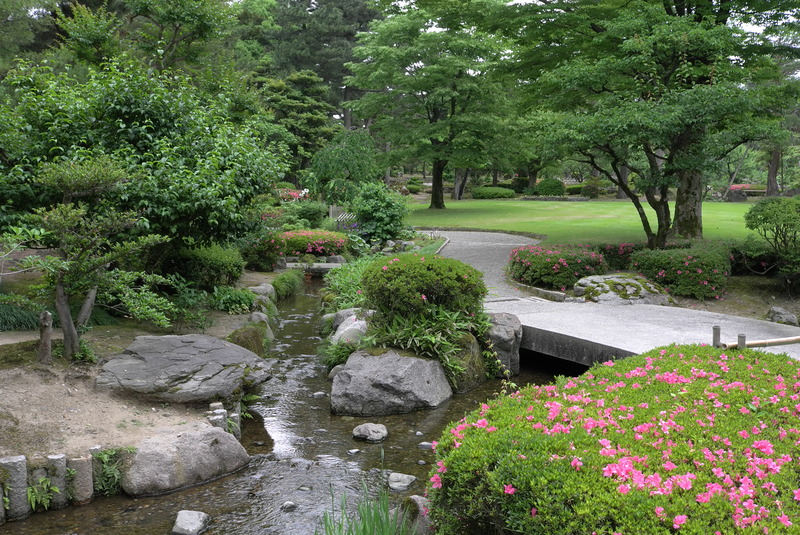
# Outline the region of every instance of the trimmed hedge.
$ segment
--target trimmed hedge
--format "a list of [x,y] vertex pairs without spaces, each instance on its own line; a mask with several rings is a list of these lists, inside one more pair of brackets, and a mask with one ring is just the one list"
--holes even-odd
[[294,230],[282,233],[280,237],[285,243],[284,253],[289,256],[300,256],[307,254],[326,256],[341,254],[347,250],[349,243],[349,239],[346,234],[338,232],[319,230]]
[[387,319],[397,315],[407,316],[421,313],[428,305],[436,305],[446,310],[473,314],[481,312],[487,290],[479,271],[455,259],[433,256],[421,256],[410,252],[369,264],[364,270],[361,281],[365,299],[365,306],[380,311]]
[[699,299],[714,298],[718,299],[724,293],[731,269],[730,258],[730,251],[722,246],[710,247],[695,246],[685,249],[663,250],[644,250],[634,253],[631,257],[632,266],[649,279],[661,285],[673,295],[691,297]]
[[557,179],[553,178],[544,178],[537,183],[536,185],[534,194],[540,196],[557,197],[564,196],[566,189],[564,183]]
[[484,187],[476,187],[472,189],[472,195],[473,199],[494,199],[515,198],[516,196],[513,190],[502,187],[496,187],[486,186]]
[[237,249],[225,247],[218,244],[208,246],[182,249],[177,252],[172,261],[173,265],[173,272],[177,273],[187,280],[195,284],[197,288],[210,291],[217,286],[233,285],[241,276],[245,267],[245,262],[241,254]]
[[577,281],[585,276],[605,274],[609,269],[602,254],[581,246],[559,245],[548,246],[536,245],[530,245],[512,249],[508,270],[511,277],[515,280],[531,286],[542,286],[564,291],[572,288]]
[[475,535],[487,533],[668,535],[672,534],[793,533],[789,528],[800,516],[800,470],[796,446],[800,438],[798,399],[800,395],[800,364],[786,356],[747,350],[730,352],[705,346],[672,346],[618,361],[599,364],[577,378],[559,377],[554,385],[532,386],[488,402],[459,421],[448,426],[436,445],[437,462],[429,480],[430,515],[439,535]]
[[565,186],[565,194],[572,196],[577,196],[582,194],[583,184],[573,184]]

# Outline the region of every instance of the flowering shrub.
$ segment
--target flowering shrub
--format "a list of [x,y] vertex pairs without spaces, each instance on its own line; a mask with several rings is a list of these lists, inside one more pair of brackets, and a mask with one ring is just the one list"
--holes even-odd
[[554,385],[529,387],[487,403],[445,431],[436,447],[438,461],[430,479],[431,517],[441,535],[464,535],[488,533],[661,535],[676,534],[791,533],[800,516],[800,464],[796,455],[800,437],[800,364],[787,357],[749,350],[731,352],[702,346],[673,346],[618,361],[599,364],[577,378],[560,377]]
[[724,293],[730,271],[730,251],[721,247],[693,247],[688,249],[670,250],[650,250],[640,251],[632,255],[632,266],[648,278],[664,287],[673,295],[691,297],[699,299],[718,298]]
[[279,257],[284,254],[286,243],[281,232],[267,228],[262,228],[256,233],[249,236],[242,241],[239,249],[248,269],[263,271],[272,271]]
[[634,252],[641,250],[646,249],[646,243],[636,243],[625,242],[616,244],[597,244],[592,248],[602,254],[610,269],[622,270],[626,269],[630,266],[631,256]]
[[510,255],[509,273],[513,279],[528,285],[544,286],[562,290],[571,289],[578,280],[586,276],[603,274],[609,271],[603,255],[588,249],[577,246],[561,245],[546,246],[536,245],[530,245],[513,249]]
[[300,201],[308,198],[309,193],[309,189],[302,189],[302,190],[286,188],[278,189],[278,194],[282,202],[289,202]]
[[371,264],[364,270],[361,281],[366,300],[366,306],[379,311],[390,320],[393,315],[409,315],[419,313],[428,305],[438,305],[446,310],[473,314],[481,311],[487,291],[480,272],[458,260],[435,256],[422,256],[410,253],[389,257],[384,257],[384,261]]
[[326,256],[340,254],[348,249],[348,239],[346,235],[336,232],[320,230],[294,230],[282,233],[282,237],[285,241],[285,247],[284,251],[287,255],[294,256],[299,256],[307,254]]

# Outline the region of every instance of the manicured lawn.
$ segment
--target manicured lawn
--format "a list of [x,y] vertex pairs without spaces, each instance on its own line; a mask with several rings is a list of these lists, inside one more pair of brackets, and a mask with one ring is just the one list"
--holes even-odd
[[[646,238],[633,203],[622,201],[560,202],[504,200],[468,200],[458,201],[446,200],[446,210],[428,210],[429,203],[411,205],[412,211],[406,221],[416,227],[462,228],[515,231],[547,236],[546,243],[622,242],[643,242]],[[750,232],[745,228],[743,216],[751,205],[734,203],[706,203],[703,210],[704,234],[706,238],[725,238],[742,239]],[[655,226],[655,214],[648,209],[651,225]]]

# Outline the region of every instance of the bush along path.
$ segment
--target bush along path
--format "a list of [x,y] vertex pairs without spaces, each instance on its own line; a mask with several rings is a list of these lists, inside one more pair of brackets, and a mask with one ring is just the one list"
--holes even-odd
[[796,446],[800,440],[800,363],[785,356],[746,350],[727,351],[703,346],[670,346],[625,359],[598,364],[578,378],[561,378],[553,385],[528,387],[487,403],[445,431],[436,448],[438,461],[430,479],[431,517],[441,535],[496,533],[669,534],[791,533],[794,525],[800,523],[800,469]]

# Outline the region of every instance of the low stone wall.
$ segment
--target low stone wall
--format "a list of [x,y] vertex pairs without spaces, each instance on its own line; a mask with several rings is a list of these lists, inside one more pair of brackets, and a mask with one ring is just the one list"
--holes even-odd
[[[44,506],[39,505],[35,511],[31,506],[28,494],[28,488],[35,496],[48,501],[47,510],[60,509],[70,505],[81,505],[91,502],[97,495],[95,491],[95,474],[99,474],[102,469],[102,462],[95,455],[104,449],[98,444],[82,454],[71,456],[56,454],[29,458],[23,455],[4,457],[0,458],[0,496],[3,500],[0,504],[0,525],[6,522],[25,519],[33,513],[45,511]],[[234,435],[238,439],[241,435],[240,409],[226,410],[221,402],[210,403],[207,415],[209,423]]]

